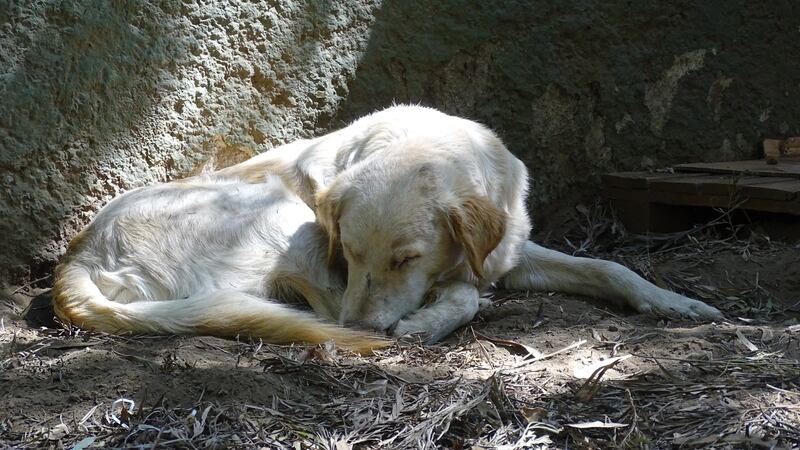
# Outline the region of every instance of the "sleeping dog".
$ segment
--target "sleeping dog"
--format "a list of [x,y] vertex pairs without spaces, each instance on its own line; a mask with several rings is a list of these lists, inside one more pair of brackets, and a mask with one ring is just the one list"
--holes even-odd
[[[360,352],[387,344],[370,331],[398,336],[417,332],[437,341],[474,317],[482,303],[481,294],[500,278],[509,289],[559,291],[596,297],[626,304],[643,313],[704,319],[721,318],[720,312],[711,306],[655,286],[619,264],[607,261],[573,257],[528,242],[531,226],[525,205],[528,173],[523,163],[513,156],[494,133],[482,125],[420,106],[395,106],[362,118],[345,128],[315,139],[295,141],[218,172],[131,191],[117,198],[99,212],[91,224],[75,238],[57,271],[54,289],[55,309],[61,319],[79,326],[111,332],[203,334],[230,336],[244,334],[274,342],[300,341],[314,343],[330,340]],[[298,295],[308,301],[314,315],[279,303]]]

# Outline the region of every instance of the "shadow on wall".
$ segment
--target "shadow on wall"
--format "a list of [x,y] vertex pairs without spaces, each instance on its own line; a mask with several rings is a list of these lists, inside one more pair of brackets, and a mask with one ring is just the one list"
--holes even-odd
[[536,216],[546,225],[554,212],[596,195],[601,172],[689,161],[733,159],[753,155],[762,136],[800,134],[800,101],[792,56],[800,52],[790,0],[780,0],[765,6],[743,1],[625,5],[587,0],[557,3],[540,1],[476,2],[449,0],[424,5],[397,0],[266,2],[232,2],[223,7],[187,0],[152,3],[144,0],[108,2],[43,0],[0,3],[0,213],[7,220],[0,222],[0,280],[11,272],[17,279],[45,274],[63,251],[67,241],[114,195],[135,186],[181,175],[213,150],[194,150],[215,134],[232,135],[234,144],[274,145],[334,127],[393,102],[419,102],[487,123],[502,136],[512,151],[528,164],[533,176],[531,203]]
[[450,0],[425,5],[397,0],[385,0],[375,20],[368,47],[333,126],[338,127],[359,116],[395,102],[421,103],[483,122],[499,132],[511,150],[528,165],[533,179],[530,205],[542,223],[553,213],[598,195],[600,174],[614,170],[627,170],[692,161],[728,160],[755,156],[763,136],[800,134],[799,85],[789,74],[798,72],[789,56],[800,53],[796,22],[789,21],[794,6],[791,0],[776,1],[766,5],[749,2],[601,2],[597,1],[549,2],[541,1],[477,2]]
[[[0,146],[0,214],[5,219],[0,226],[0,284],[41,277],[49,272],[69,241],[110,198],[135,187],[186,175],[209,158],[240,145],[255,148],[281,144],[316,132],[315,124],[334,115],[366,42],[377,0],[354,2],[302,0],[292,2],[236,0],[228,2],[123,0],[114,2],[42,0],[35,2],[0,2]],[[213,136],[225,136],[224,142],[214,141]]]
[[[2,266],[19,266],[33,255],[38,258],[30,272],[37,272],[36,263],[51,264],[62,250],[49,232],[62,221],[85,222],[92,209],[85,197],[105,197],[116,194],[127,183],[106,173],[91,173],[90,164],[131,159],[118,141],[145,120],[166,80],[161,73],[177,59],[179,46],[165,31],[163,22],[152,19],[161,11],[144,1],[126,0],[110,2],[7,2],[0,6],[0,21],[8,32],[0,41],[0,61],[4,71],[0,85],[0,170],[4,173],[0,185],[0,209],[9,220],[0,222],[0,233],[15,244],[14,253],[3,255]],[[83,208],[76,217],[75,207]]]

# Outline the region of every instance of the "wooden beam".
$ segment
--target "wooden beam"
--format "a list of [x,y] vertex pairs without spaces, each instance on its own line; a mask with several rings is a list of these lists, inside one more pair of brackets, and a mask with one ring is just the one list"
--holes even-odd
[[634,171],[632,172],[619,172],[603,175],[602,180],[604,186],[610,186],[627,189],[647,189],[652,181],[673,178],[684,178],[688,176],[701,176],[700,174],[694,175],[684,173],[654,172]]
[[769,199],[786,201],[795,199],[800,191],[800,179],[771,177],[717,175],[707,175],[698,177],[676,178],[654,181],[651,185],[652,190],[689,193],[699,195],[706,195],[729,196],[735,203],[735,199],[752,198]]
[[785,177],[796,178],[800,179],[800,160],[794,159],[781,158],[776,165],[768,165],[765,160],[757,160],[737,161],[714,163],[701,163],[681,164],[674,167],[676,172],[685,172],[694,173],[698,172],[732,174],[741,174],[765,176]]

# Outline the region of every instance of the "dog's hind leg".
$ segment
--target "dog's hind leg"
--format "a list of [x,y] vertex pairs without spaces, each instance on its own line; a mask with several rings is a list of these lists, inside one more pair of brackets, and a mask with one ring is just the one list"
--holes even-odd
[[622,265],[610,261],[570,256],[527,241],[523,245],[517,265],[503,277],[505,287],[514,290],[556,291],[590,296],[628,305],[640,312],[675,317],[686,317],[694,319],[718,319],[722,317],[720,311],[700,301],[694,300],[656,286]]
[[398,337],[410,334],[418,334],[425,338],[427,343],[433,343],[445,337],[461,326],[472,320],[477,313],[481,304],[480,292],[473,284],[460,282],[454,282],[435,289],[436,300],[427,306],[399,321],[392,330],[392,334]]
[[338,318],[341,308],[341,301],[346,285],[344,275],[329,267],[327,260],[327,236],[317,222],[308,222],[300,227],[288,240],[288,244],[277,267],[281,268],[273,283],[279,286],[286,286],[303,297],[318,315],[335,322]]
[[299,274],[283,276],[277,281],[303,297],[317,315],[332,322],[336,321],[340,307],[338,307],[345,289],[337,283],[328,283],[320,282],[320,279],[311,277],[306,274]]

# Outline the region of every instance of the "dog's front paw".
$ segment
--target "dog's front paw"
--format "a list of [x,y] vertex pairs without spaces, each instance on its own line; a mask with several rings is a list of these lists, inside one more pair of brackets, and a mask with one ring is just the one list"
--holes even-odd
[[701,301],[695,300],[670,291],[658,288],[658,290],[649,295],[645,295],[632,305],[636,310],[642,313],[664,316],[674,318],[687,318],[695,320],[719,320],[724,318],[723,314],[716,308],[709,305]]
[[397,338],[411,339],[416,342],[421,341],[425,343],[432,343],[439,339],[434,339],[434,333],[418,321],[413,320],[413,316],[409,319],[402,319],[395,325],[391,331],[391,335]]

